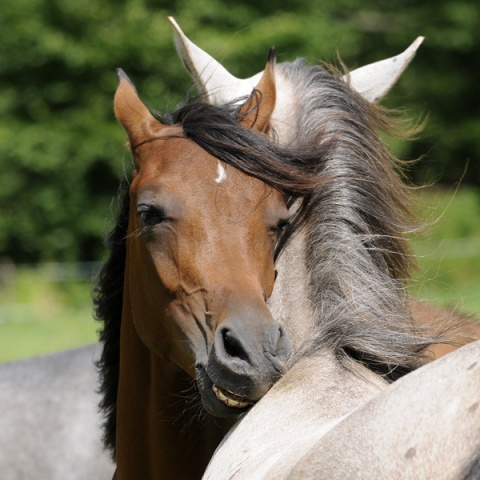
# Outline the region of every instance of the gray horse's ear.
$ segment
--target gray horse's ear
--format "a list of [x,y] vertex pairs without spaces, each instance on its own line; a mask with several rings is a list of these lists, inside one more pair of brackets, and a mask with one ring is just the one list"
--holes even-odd
[[142,141],[157,134],[164,126],[157,120],[153,116],[145,105],[138,96],[135,87],[123,70],[119,69],[117,71],[119,82],[114,99],[114,110],[116,118],[122,125],[126,131],[128,136],[130,147],[132,149]]
[[[249,94],[259,81],[263,72],[246,79],[238,79],[231,74],[216,60],[189,40],[172,17],[168,18],[173,27],[175,44],[179,55],[207,102],[218,105],[227,103],[235,99]],[[419,36],[406,51],[397,56],[362,67],[351,72],[343,78],[368,101],[375,102],[384,97],[397,81],[412,59],[424,38]]]
[[258,84],[262,76],[263,72],[261,72],[248,79],[239,79],[231,74],[217,61],[207,53],[201,49],[188,39],[176,22],[173,17],[168,17],[174,32],[174,40],[177,51],[184,65],[207,102],[216,105],[222,105],[230,102],[235,99],[244,97],[249,94]]
[[371,102],[377,102],[383,98],[398,80],[415,55],[417,50],[423,41],[425,37],[418,37],[404,52],[396,56],[364,66],[352,71],[342,78],[365,99]]

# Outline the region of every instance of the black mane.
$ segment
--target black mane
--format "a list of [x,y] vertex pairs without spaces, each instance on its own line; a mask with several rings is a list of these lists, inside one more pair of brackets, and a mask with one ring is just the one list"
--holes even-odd
[[165,116],[157,115],[164,124],[180,124],[186,136],[191,139],[211,155],[231,165],[249,175],[256,177],[275,188],[291,196],[304,196],[312,193],[324,180],[317,173],[318,159],[328,155],[329,145],[318,141],[320,134],[315,135],[315,138],[294,147],[282,147],[251,129],[243,126],[239,122],[239,108],[236,102],[219,107],[199,102],[194,102],[182,106]]
[[120,333],[124,283],[124,275],[126,259],[126,237],[128,225],[130,205],[127,182],[122,182],[118,192],[121,199],[120,208],[115,227],[106,238],[106,246],[109,252],[109,256],[99,275],[97,285],[94,291],[94,307],[95,317],[104,324],[100,331],[99,339],[103,346],[101,357],[97,363],[100,379],[100,391],[102,398],[99,407],[105,419],[104,424],[104,443],[107,448],[115,449],[116,423],[116,407],[119,376],[120,350]]

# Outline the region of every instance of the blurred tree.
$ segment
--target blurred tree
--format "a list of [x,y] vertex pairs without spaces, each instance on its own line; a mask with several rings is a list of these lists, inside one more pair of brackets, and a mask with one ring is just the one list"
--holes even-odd
[[87,3],[68,0],[2,0],[0,25],[0,253],[18,262],[49,260],[90,260],[102,257],[106,217],[120,177],[130,160],[123,146],[123,133],[114,120],[111,105],[117,81],[114,68],[122,67],[134,81],[143,99],[163,111],[172,108],[190,87],[190,81],[176,57],[166,16],[173,15],[190,37],[239,76],[249,76],[263,67],[269,47],[276,44],[279,62],[305,55],[312,63],[320,60],[336,62],[338,52],[348,67],[352,68],[399,53],[420,34],[427,37],[414,62],[387,100],[389,107],[405,106],[411,112],[430,115],[423,138],[413,144],[398,147],[402,155],[412,157],[429,154],[413,173],[415,180],[440,180],[451,184],[459,180],[469,159],[471,163],[463,181],[480,185],[480,122],[475,65],[480,57],[480,29],[478,8],[473,0],[366,0],[285,0],[275,5],[266,0],[243,0],[229,4],[219,0],[91,0]]

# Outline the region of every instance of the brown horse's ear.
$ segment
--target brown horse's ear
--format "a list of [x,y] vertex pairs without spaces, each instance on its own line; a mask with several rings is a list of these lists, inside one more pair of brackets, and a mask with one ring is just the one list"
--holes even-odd
[[267,64],[263,74],[257,86],[252,92],[245,104],[241,108],[238,117],[241,124],[260,132],[267,133],[269,129],[271,116],[275,107],[276,97],[276,90],[274,74],[275,54],[275,50],[273,47],[270,51]]
[[157,120],[153,116],[138,96],[135,87],[123,70],[119,69],[117,71],[119,82],[114,99],[114,110],[116,118],[120,122],[127,132],[131,149],[143,141],[153,136],[157,135],[164,126]]

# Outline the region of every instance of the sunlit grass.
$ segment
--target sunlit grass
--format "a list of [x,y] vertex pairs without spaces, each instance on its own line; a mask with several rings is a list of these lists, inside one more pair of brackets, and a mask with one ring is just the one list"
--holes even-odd
[[96,341],[99,324],[94,321],[92,316],[91,283],[85,280],[77,281],[71,278],[67,282],[61,281],[48,265],[40,268],[24,267],[13,268],[3,265],[0,286],[0,361],[4,361],[71,348]]
[[418,193],[417,213],[428,224],[423,237],[415,236],[411,241],[421,269],[415,274],[415,281],[412,287],[414,293],[439,305],[455,307],[466,313],[480,316],[480,190],[472,188],[462,188],[457,192],[438,189],[423,190]]

